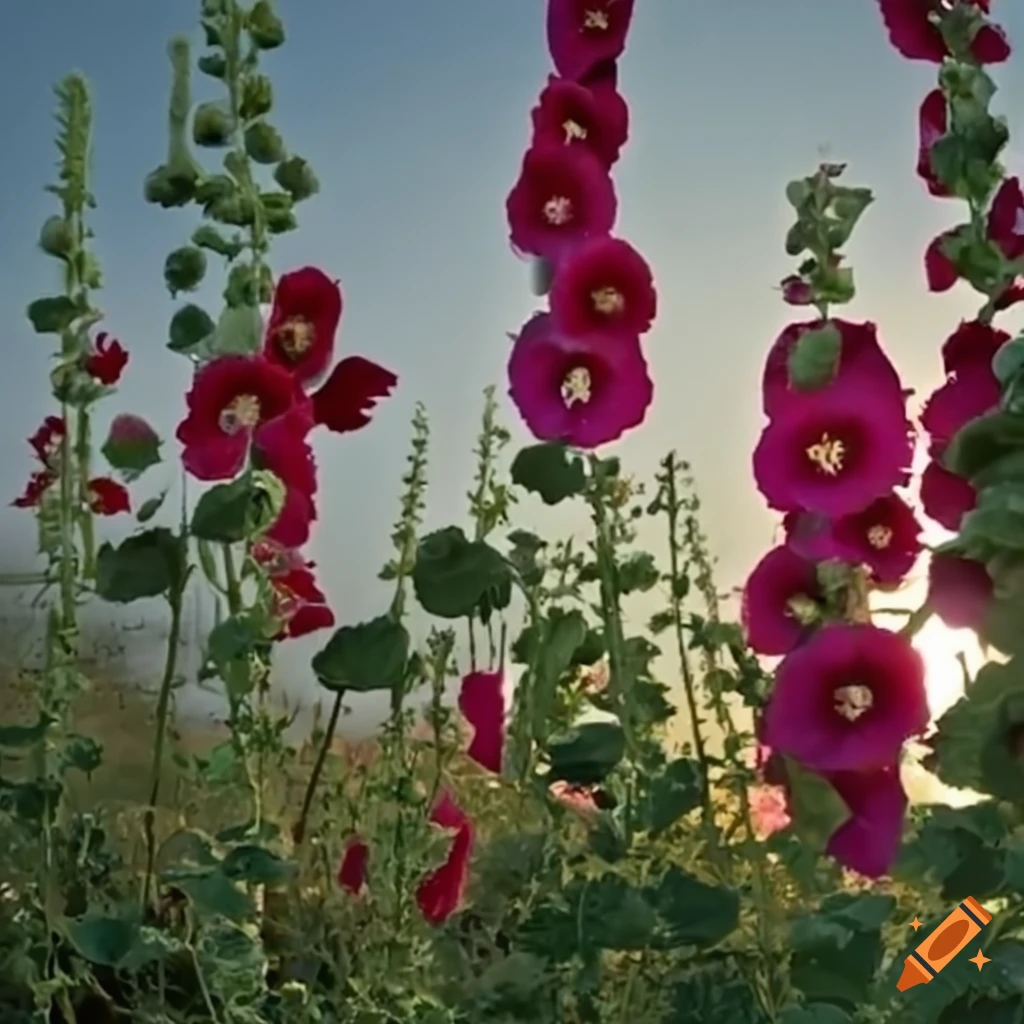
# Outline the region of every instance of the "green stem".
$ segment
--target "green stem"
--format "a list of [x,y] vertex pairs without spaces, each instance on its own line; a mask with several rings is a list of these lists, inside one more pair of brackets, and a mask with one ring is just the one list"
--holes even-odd
[[293,842],[297,848],[302,844],[305,834],[308,820],[317,787],[324,768],[342,710],[345,690],[338,690],[336,695],[321,744],[305,791],[300,813],[292,831]]
[[79,498],[78,517],[82,546],[82,556],[81,577],[86,580],[95,579],[95,544],[94,515],[92,510],[89,489],[89,484],[91,477],[91,419],[89,409],[83,406],[78,412],[75,450],[79,477]]

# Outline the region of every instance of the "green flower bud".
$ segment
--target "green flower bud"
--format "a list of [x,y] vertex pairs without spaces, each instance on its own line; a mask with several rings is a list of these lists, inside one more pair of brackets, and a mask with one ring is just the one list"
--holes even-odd
[[265,50],[273,49],[283,44],[285,37],[283,23],[275,13],[269,0],[258,0],[249,13],[248,20],[248,31],[253,43],[259,48]]
[[173,299],[180,292],[194,290],[204,278],[207,267],[207,258],[202,250],[194,246],[184,246],[169,254],[164,264],[164,280]]
[[53,396],[59,401],[78,407],[89,405],[102,397],[106,390],[105,386],[83,370],[76,361],[61,363],[51,371],[50,379]]
[[57,258],[67,258],[74,248],[75,244],[74,234],[69,224],[60,215],[54,215],[47,219],[41,229],[39,239],[39,244],[42,250],[48,254]]
[[274,291],[274,281],[272,273],[269,267],[264,264],[260,264],[259,295],[259,302],[263,304],[272,302]]
[[258,287],[253,268],[247,264],[237,264],[231,267],[224,293],[225,302],[230,307],[250,306],[254,307],[258,305]]
[[276,164],[285,157],[285,149],[282,137],[276,128],[264,121],[257,121],[246,129],[244,139],[246,152],[253,161],[263,164]]
[[319,182],[311,166],[303,158],[296,156],[292,156],[279,163],[274,172],[274,178],[278,185],[290,194],[295,201],[301,201],[309,198],[319,192]]
[[195,144],[206,147],[221,147],[229,142],[233,129],[232,118],[219,102],[204,102],[196,108],[193,118],[192,133]]
[[199,57],[197,61],[197,67],[199,71],[209,76],[220,80],[224,79],[226,72],[226,59],[221,53],[211,53]]
[[196,229],[192,236],[192,243],[196,246],[219,254],[232,261],[242,252],[244,245],[241,239],[236,235],[230,238],[225,237],[213,225],[203,224]]
[[176,311],[170,322],[168,348],[172,351],[188,354],[192,350],[196,348],[214,332],[216,325],[210,316],[201,308],[193,304],[189,304]]
[[252,199],[248,196],[239,193],[235,195],[216,200],[207,207],[208,215],[221,223],[241,227],[251,226],[255,221],[255,205]]
[[235,183],[229,176],[217,174],[205,178],[196,186],[195,195],[197,201],[206,206],[220,199],[233,196],[237,191],[237,187]]
[[273,104],[273,96],[272,83],[267,76],[260,74],[255,74],[247,77],[244,81],[240,106],[240,115],[246,120],[257,118],[269,112]]
[[286,192],[261,193],[260,201],[264,214],[267,229],[274,234],[280,234],[297,228],[297,222],[293,211],[294,199]]
[[147,202],[159,205],[165,209],[187,205],[195,196],[195,189],[199,176],[197,172],[187,173],[184,169],[179,174],[166,165],[161,165],[147,175],[144,185],[144,196]]

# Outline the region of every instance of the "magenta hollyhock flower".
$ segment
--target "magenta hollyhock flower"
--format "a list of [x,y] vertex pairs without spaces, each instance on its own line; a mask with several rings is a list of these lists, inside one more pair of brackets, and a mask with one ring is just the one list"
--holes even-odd
[[520,177],[509,194],[506,204],[511,243],[521,253],[558,260],[572,248],[590,236],[608,234],[614,226],[617,210],[617,201],[613,182],[607,170],[593,154],[583,148],[549,144],[532,148],[524,156]]
[[455,803],[447,790],[442,792],[431,813],[431,822],[440,828],[455,832],[446,862],[422,880],[416,892],[417,903],[426,920],[433,925],[439,925],[454,913],[461,901],[468,875],[469,861],[473,845],[474,833],[472,822]]
[[572,146],[587,149],[606,167],[610,167],[617,161],[622,147],[627,140],[629,121],[628,107],[611,80],[603,78],[585,84],[551,74],[531,114],[533,129],[531,146]]
[[962,322],[943,344],[942,353],[944,369],[947,374],[955,374],[964,370],[982,367],[990,371],[992,361],[996,353],[1010,337],[1009,333],[977,320]]
[[876,878],[889,873],[898,855],[905,813],[908,801],[901,782],[897,762],[865,772],[837,772],[827,777],[851,812],[851,817],[831,835],[824,851],[846,867],[870,878]]
[[[904,57],[910,60],[920,60],[938,64],[946,58],[948,51],[939,28],[930,17],[943,12],[949,7],[945,0],[877,0],[892,45]],[[978,31],[971,44],[971,54],[981,64],[1003,63],[1011,53],[1005,33],[997,26],[985,24]],[[990,0],[964,0],[988,15]]]
[[817,577],[815,564],[801,557],[789,547],[781,546],[773,549],[763,556],[751,573],[744,587],[741,616],[749,645],[757,653],[770,656],[786,654],[804,639],[819,618],[824,596]]
[[868,565],[875,582],[886,584],[896,583],[903,579],[913,566],[922,550],[920,537],[921,527],[911,507],[897,494],[891,493],[876,500],[859,512],[837,519],[832,526],[833,536],[840,557],[855,564]]
[[1024,193],[1021,188],[1020,180],[1015,176],[1005,179],[993,199],[989,214],[988,225],[988,237],[1001,251],[1007,260],[1014,261],[1024,255]]
[[503,672],[471,672],[463,678],[458,699],[459,710],[473,729],[473,736],[466,755],[487,770],[497,774],[501,773],[504,741],[504,719]]
[[550,314],[537,313],[527,322],[514,342],[508,365],[509,393],[529,429],[539,441],[560,441],[583,448],[593,448],[614,440],[642,422],[653,397],[653,385],[637,337],[570,336],[557,330]]
[[984,624],[993,597],[994,585],[984,565],[973,560],[948,554],[936,554],[931,557],[928,578],[928,603],[941,620],[952,629],[966,628],[976,630]]
[[926,401],[919,422],[930,438],[930,451],[934,454],[941,454],[964,425],[998,406],[1000,399],[1001,389],[989,362],[973,368],[964,368],[938,388]]
[[783,299],[787,304],[795,306],[807,306],[813,304],[813,292],[809,283],[800,276],[795,274],[785,277],[780,284]]
[[342,294],[338,283],[316,267],[307,266],[281,276],[275,289],[272,308],[265,332],[264,355],[270,362],[286,367],[301,383],[315,382],[325,373],[332,360],[336,335],[343,308]]
[[928,289],[934,293],[941,293],[950,290],[957,282],[960,276],[955,264],[945,253],[943,247],[945,242],[955,235],[955,231],[951,230],[943,233],[936,237],[929,245],[926,250],[924,260],[926,278]]
[[764,740],[775,752],[792,757],[816,772],[861,771],[885,767],[895,760],[905,739],[925,729],[929,719],[921,655],[900,635],[869,624],[831,623],[820,627],[806,642],[789,653],[779,667],[764,717]]
[[616,60],[624,51],[634,7],[634,0],[548,0],[547,23],[547,36],[549,51],[558,73],[568,78],[579,80],[601,66]]
[[975,507],[977,500],[977,492],[970,482],[946,469],[941,463],[933,459],[926,467],[922,474],[919,494],[923,510],[928,517],[950,531],[957,532],[965,515]]
[[935,89],[928,94],[920,107],[919,118],[919,150],[917,168],[917,173],[926,184],[931,195],[938,197],[947,197],[952,194],[949,188],[938,179],[932,169],[930,161],[930,153],[933,146],[947,132],[948,115],[946,99],[941,89]]
[[566,256],[557,266],[549,299],[552,318],[558,329],[570,335],[608,333],[639,335],[649,330],[657,312],[657,298],[652,271],[644,257],[628,242],[608,236],[600,236],[586,241]]
[[836,518],[857,512],[905,481],[913,453],[912,427],[906,420],[902,395],[897,397],[888,386],[869,390],[868,375],[852,375],[822,390],[804,394],[773,419],[764,430],[753,455],[753,472],[759,489],[771,508],[785,512],[801,510]]
[[803,559],[813,562],[822,562],[839,557],[832,530],[832,521],[826,517],[819,514],[803,512],[790,512],[783,517],[783,525],[786,545]]
[[369,848],[359,837],[351,837],[345,844],[337,875],[337,881],[340,887],[354,895],[360,893],[365,884],[366,880],[369,852]]
[[[869,322],[857,323],[835,318],[827,322],[839,330],[841,338],[839,365],[835,379],[829,388],[854,375],[870,391],[890,392],[902,402],[903,390],[897,372],[883,350],[878,338],[876,325]],[[826,326],[826,320],[817,320],[791,323],[779,335],[773,343],[767,355],[762,382],[763,405],[765,414],[771,418],[795,401],[802,400],[815,392],[799,392],[790,387],[788,362],[791,350],[803,334]]]

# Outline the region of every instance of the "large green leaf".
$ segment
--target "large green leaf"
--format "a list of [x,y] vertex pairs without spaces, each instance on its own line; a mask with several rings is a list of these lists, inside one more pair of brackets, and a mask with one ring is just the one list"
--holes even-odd
[[332,691],[347,690],[362,692],[378,690],[394,690],[403,686],[411,641],[408,632],[402,624],[388,616],[381,616],[367,622],[339,628],[323,648],[313,658],[312,667],[321,685]]
[[646,888],[647,899],[657,910],[658,924],[652,944],[663,949],[673,949],[691,945],[704,946],[715,945],[736,929],[739,918],[739,897],[733,889],[708,884],[676,866],[670,866],[660,881]]
[[572,784],[585,785],[599,783],[619,764],[625,753],[625,734],[620,722],[608,720],[596,720],[582,723],[549,739],[546,750],[550,763],[550,781],[564,780]]
[[168,529],[159,526],[127,538],[116,548],[108,542],[103,544],[97,553],[96,592],[102,599],[116,603],[125,603],[166,593],[180,583],[181,574],[185,571],[182,545],[180,539]]
[[510,567],[503,557],[485,542],[468,540],[461,528],[453,526],[428,534],[419,542],[412,578],[416,597],[423,609],[430,614],[444,618],[462,618],[472,614],[486,594],[501,593],[511,579]]
[[547,505],[554,505],[568,498],[582,493],[586,483],[583,460],[562,443],[552,442],[532,445],[521,449],[514,458],[511,467],[511,475],[513,482],[538,495]]

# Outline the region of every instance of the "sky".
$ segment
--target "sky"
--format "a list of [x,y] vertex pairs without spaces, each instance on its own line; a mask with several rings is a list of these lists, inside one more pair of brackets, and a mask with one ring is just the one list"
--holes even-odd
[[[758,386],[764,353],[792,315],[773,288],[793,268],[781,245],[791,215],[782,194],[787,180],[810,173],[822,157],[848,162],[847,183],[872,187],[876,196],[847,250],[859,291],[848,317],[874,321],[906,384],[924,395],[940,381],[938,346],[975,305],[966,289],[929,297],[920,260],[927,241],[960,218],[959,207],[931,199],[915,177],[917,105],[934,83],[935,67],[903,61],[889,46],[874,0],[717,0],[639,0],[618,81],[632,112],[631,139],[615,172],[620,208],[616,231],[644,252],[656,274],[661,312],[645,346],[657,388],[646,424],[613,447],[630,471],[647,478],[670,447],[693,463],[723,590],[737,586],[774,538],[778,519],[764,508],[751,478],[750,455],[762,426]],[[528,140],[529,113],[550,69],[544,38],[544,0],[372,0],[278,0],[289,41],[264,61],[274,82],[277,122],[290,149],[309,160],[322,180],[321,194],[300,209],[300,230],[277,240],[271,260],[277,272],[315,263],[340,279],[346,299],[338,351],[378,360],[400,375],[398,390],[361,434],[318,438],[322,516],[310,550],[340,623],[360,621],[385,610],[391,591],[374,577],[387,556],[414,404],[425,402],[432,426],[429,527],[464,521],[481,390],[494,382],[504,398],[507,339],[535,309],[527,269],[509,250],[503,205]],[[141,181],[164,158],[169,71],[165,43],[175,33],[196,33],[198,0],[92,0],[87,5],[46,0],[5,10],[0,45],[0,119],[8,139],[0,169],[0,306],[7,385],[0,408],[0,496],[18,494],[31,467],[26,438],[50,409],[46,375],[49,341],[34,335],[22,312],[29,301],[54,289],[55,266],[34,247],[39,227],[55,206],[42,187],[54,168],[51,84],[73,68],[87,74],[95,101],[93,228],[106,282],[103,325],[132,352],[121,392],[98,413],[99,433],[115,411],[142,412],[165,434],[167,462],[140,483],[139,501],[175,480],[175,429],[191,367],[164,349],[173,303],[161,282],[163,259],[193,230],[195,214],[145,205]],[[106,607],[91,612],[96,623],[121,626],[133,673],[157,676],[163,615],[155,605],[118,615]],[[0,508],[0,563],[8,573],[33,569],[31,517],[2,501]],[[292,643],[282,654],[277,682],[295,699],[315,700],[317,686],[307,665],[315,641]],[[540,530],[584,531],[585,513],[522,503],[517,525]],[[1024,64],[1015,59],[997,70],[997,108],[1014,118],[1024,92]],[[1024,4],[994,5],[1011,38],[1024,40]],[[209,714],[212,698],[185,693],[184,711]],[[518,446],[530,439],[505,400],[503,412]],[[377,704],[359,701],[348,728],[370,721]],[[214,98],[216,82],[196,81],[196,99]],[[27,617],[22,598],[10,616]],[[1011,151],[1010,170],[1024,170]]]

